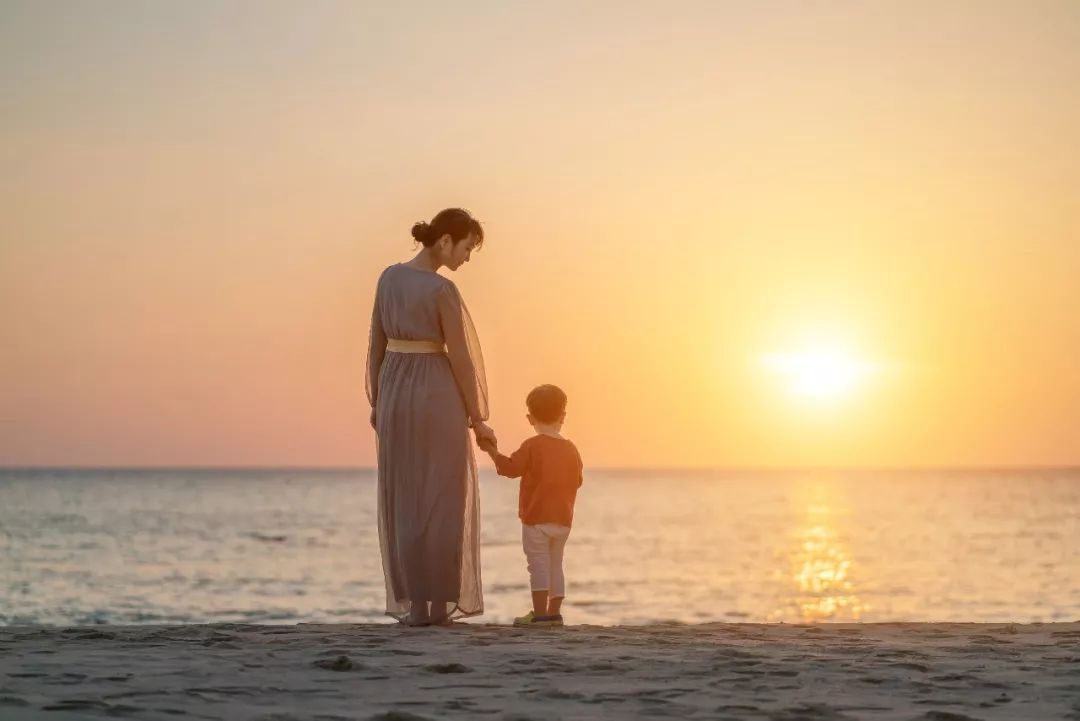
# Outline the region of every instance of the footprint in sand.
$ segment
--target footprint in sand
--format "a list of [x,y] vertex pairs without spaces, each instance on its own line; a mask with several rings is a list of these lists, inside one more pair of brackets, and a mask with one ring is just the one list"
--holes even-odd
[[347,655],[339,655],[333,658],[320,659],[313,662],[314,666],[327,670],[340,672],[358,670],[362,670],[365,668],[362,664],[352,661]]
[[449,674],[470,673],[472,669],[459,663],[446,663],[444,664],[434,664],[422,667],[427,671],[440,674]]
[[967,673],[948,673],[930,677],[931,681],[946,682],[979,681],[978,677]]
[[76,628],[62,631],[62,635],[69,637],[76,640],[115,640],[117,637],[116,633],[96,630],[88,630]]
[[889,667],[916,671],[925,673],[931,669],[925,665],[912,662],[898,662],[888,664]]
[[100,700],[96,699],[82,699],[77,698],[62,700],[43,706],[41,710],[54,711],[110,711],[111,705]]
[[402,711],[392,710],[387,712],[377,714],[369,717],[369,721],[431,721],[428,717],[422,716],[408,712]]

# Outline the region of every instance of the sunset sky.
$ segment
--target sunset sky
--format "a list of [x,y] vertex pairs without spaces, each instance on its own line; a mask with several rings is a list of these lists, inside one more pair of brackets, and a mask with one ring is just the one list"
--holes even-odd
[[515,447],[527,434],[523,398],[538,383],[557,383],[570,395],[566,430],[591,466],[983,465],[1080,464],[1080,2],[406,2],[4,2],[0,18],[0,465],[371,465],[375,456],[362,377],[374,283],[383,266],[411,257],[410,226],[449,205],[470,208],[484,224],[488,242],[453,278],[467,300],[484,346],[495,427],[504,446]]

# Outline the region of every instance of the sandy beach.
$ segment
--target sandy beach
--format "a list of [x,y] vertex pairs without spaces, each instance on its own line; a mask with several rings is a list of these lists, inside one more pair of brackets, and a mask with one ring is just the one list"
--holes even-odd
[[155,719],[421,719],[474,718],[514,719],[669,718],[798,720],[803,719],[926,719],[930,721],[1080,719],[1080,623],[1010,625],[888,623],[805,625],[716,624],[625,627],[570,626],[563,629],[527,630],[480,624],[459,624],[451,628],[413,629],[392,625],[326,625],[262,626],[233,624],[62,628],[0,627],[0,719],[119,717]]

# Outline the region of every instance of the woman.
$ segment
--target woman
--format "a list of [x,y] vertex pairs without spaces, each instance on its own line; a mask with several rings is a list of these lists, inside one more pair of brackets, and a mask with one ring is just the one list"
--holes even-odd
[[456,271],[483,242],[483,227],[465,210],[454,208],[440,211],[431,222],[414,224],[411,235],[423,246],[412,260],[388,267],[379,278],[372,318],[368,360],[367,389],[378,446],[378,506],[379,532],[387,594],[386,613],[409,625],[448,624],[455,617],[478,615],[483,611],[479,550],[479,516],[476,465],[468,433],[471,426],[478,442],[495,437],[485,422],[488,417],[487,390],[479,344],[468,312],[455,284],[437,273],[442,266]]

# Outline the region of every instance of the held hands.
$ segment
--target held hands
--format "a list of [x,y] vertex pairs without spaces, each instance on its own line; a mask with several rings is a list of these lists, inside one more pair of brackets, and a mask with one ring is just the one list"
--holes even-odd
[[481,450],[490,455],[497,452],[497,440],[494,431],[483,422],[478,422],[474,424],[474,430],[476,441]]

